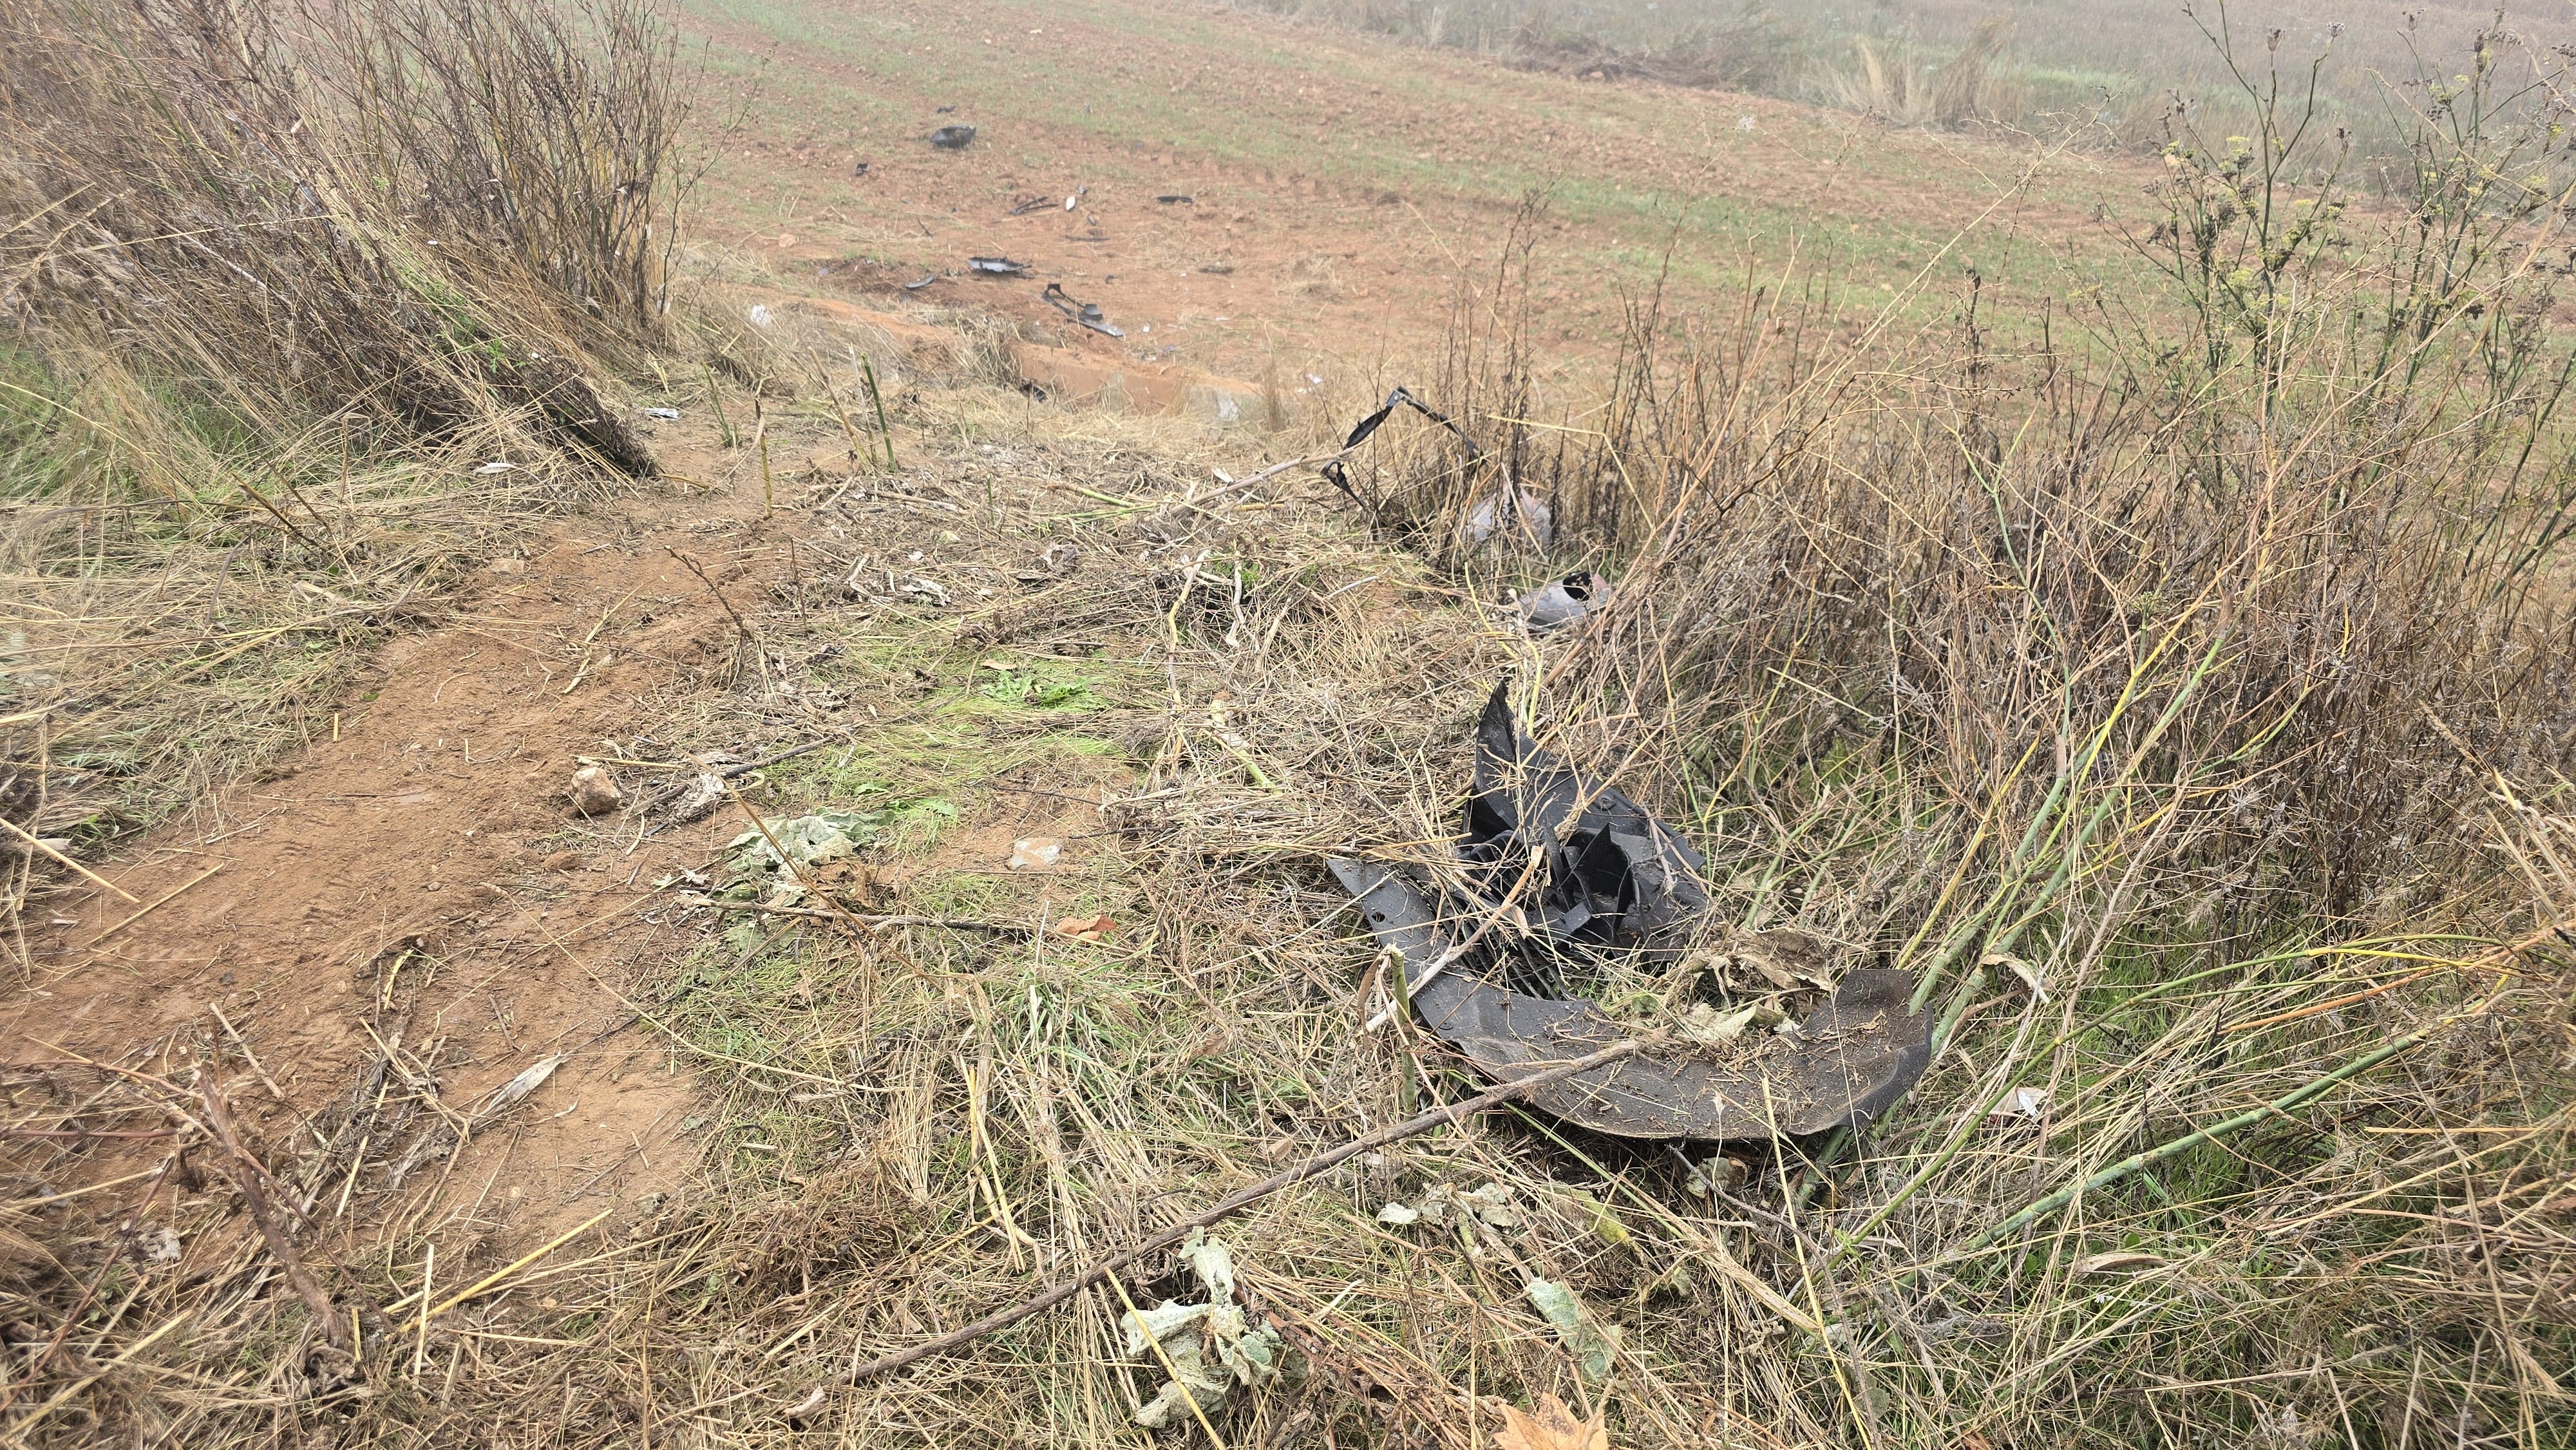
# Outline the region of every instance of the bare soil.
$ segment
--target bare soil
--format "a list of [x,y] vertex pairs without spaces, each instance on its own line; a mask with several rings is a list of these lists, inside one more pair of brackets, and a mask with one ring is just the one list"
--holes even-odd
[[673,1185],[691,1164],[674,1140],[691,1088],[637,1020],[624,985],[697,938],[654,923],[655,881],[704,859],[706,840],[741,828],[721,817],[646,840],[568,813],[575,756],[619,758],[640,728],[636,702],[732,649],[731,622],[669,548],[697,556],[719,582],[737,582],[768,567],[755,487],[749,500],[697,494],[574,519],[502,559],[445,624],[387,647],[375,688],[344,710],[335,734],[274,778],[238,788],[141,842],[104,871],[150,911],[97,891],[57,902],[32,942],[39,975],[0,1009],[0,1049],[20,1068],[60,1063],[65,1053],[161,1074],[230,1027],[267,1075],[229,1088],[246,1127],[288,1153],[307,1146],[292,1129],[343,1102],[390,1037],[431,1068],[446,1102],[470,1105],[542,1057],[564,1054],[538,1107],[437,1165],[444,1211],[542,1230],[603,1203]]
[[[712,176],[703,229],[809,285],[976,308],[1091,351],[1180,362],[1301,391],[1309,375],[1417,363],[1434,354],[1454,307],[1492,306],[1492,276],[1525,198],[1549,197],[1534,231],[1534,336],[1575,359],[1615,349],[1626,310],[1651,294],[1731,315],[1749,288],[1781,286],[1794,263],[1870,308],[1919,287],[1908,325],[1946,320],[1975,270],[1988,317],[2069,284],[2068,270],[2126,263],[2116,223],[2151,173],[2135,158],[2036,147],[2026,139],[1893,128],[1867,118],[1737,93],[1512,69],[1473,56],[1169,0],[1098,0],[958,9],[906,0],[853,13],[801,5],[747,7],[704,1],[693,9],[728,81],[739,74],[747,124]],[[1128,336],[1114,341],[1071,324],[1038,295],[1048,281],[1101,308]],[[967,271],[972,255],[1032,263],[1028,277],[996,278]],[[961,151],[929,146],[932,129],[964,122],[979,132]]]

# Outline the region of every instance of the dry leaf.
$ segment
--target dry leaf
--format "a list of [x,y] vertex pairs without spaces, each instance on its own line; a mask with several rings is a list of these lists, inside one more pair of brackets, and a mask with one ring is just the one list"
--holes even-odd
[[1065,917],[1055,923],[1053,930],[1056,934],[1087,943],[1098,943],[1115,931],[1116,924],[1110,917],[1104,915],[1093,917]]
[[1539,1395],[1534,1412],[1524,1412],[1510,1405],[1501,1407],[1506,1426],[1495,1435],[1496,1450],[1609,1450],[1603,1413],[1597,1412],[1589,1422],[1578,1422],[1564,1403],[1551,1393]]
[[2168,1261],[2154,1254],[2134,1251],[2113,1251],[2088,1256],[2078,1261],[2072,1268],[2073,1275],[2079,1277],[2095,1274],[2126,1272],[2164,1267]]
[[2029,990],[2034,1001],[2046,1001],[2041,974],[2038,970],[2025,960],[2009,954],[1989,952],[1982,956],[1980,965],[1987,967],[2001,966],[2013,972]]

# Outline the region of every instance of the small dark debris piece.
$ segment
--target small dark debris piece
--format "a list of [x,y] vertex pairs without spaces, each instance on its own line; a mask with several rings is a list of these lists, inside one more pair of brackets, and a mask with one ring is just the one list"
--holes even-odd
[[1043,298],[1069,318],[1092,330],[1114,338],[1124,338],[1123,330],[1106,322],[1101,308],[1096,304],[1078,302],[1065,293],[1060,283],[1049,283],[1042,294]]
[[1024,196],[1016,199],[1014,204],[1004,215],[1014,217],[1024,215],[1041,207],[1051,206],[1053,201],[1052,197],[1038,196]]
[[852,173],[853,177],[866,177],[869,173],[871,162],[867,160],[860,160],[855,163]]
[[[1398,407],[1409,408],[1449,431],[1466,447],[1471,461],[1481,457],[1481,451],[1470,436],[1446,415],[1421,402],[1401,385],[1391,391],[1380,408],[1357,423],[1349,433],[1340,453],[1348,454],[1370,438],[1388,419]],[[1318,472],[1355,502],[1375,511],[1358,493],[1349,480],[1344,460],[1337,457],[1322,465]]]
[[942,274],[933,272],[919,279],[902,284],[904,290],[909,292],[918,291],[942,279]]
[[1156,201],[1161,204],[1170,205],[1195,205],[1195,200],[1192,195],[1179,193],[1165,193],[1156,195]]
[[[1341,858],[1328,862],[1383,946],[1402,954],[1412,981],[1410,1002],[1418,1018],[1490,1076],[1505,1080],[1616,1044],[1623,1027],[1563,989],[1562,963],[1605,950],[1664,950],[1707,906],[1698,852],[1614,788],[1585,779],[1521,733],[1500,687],[1479,719],[1474,789],[1459,850],[1467,890],[1444,889],[1394,868]],[[1580,1126],[1621,1137],[1726,1140],[1813,1133],[1877,1117],[1904,1095],[1929,1063],[1928,1023],[1909,1006],[1913,976],[1901,970],[1865,969],[1848,972],[1831,1000],[1808,1017],[1792,1050],[1763,1050],[1722,1062],[1701,1049],[1646,1055],[1588,1071],[1532,1094],[1533,1105]],[[1525,934],[1502,924],[1515,903],[1530,926]]]
[[970,125],[954,125],[937,128],[927,138],[932,146],[939,149],[962,150],[973,141],[977,133],[976,128]]
[[969,257],[968,264],[971,271],[984,275],[1005,276],[1025,275],[1030,269],[1029,264],[1002,257],[978,257]]
[[953,114],[957,108],[952,104],[940,106],[935,108],[935,114]]

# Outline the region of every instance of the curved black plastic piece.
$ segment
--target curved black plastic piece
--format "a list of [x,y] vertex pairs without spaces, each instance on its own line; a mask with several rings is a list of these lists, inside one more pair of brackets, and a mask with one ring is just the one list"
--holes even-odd
[[[1518,731],[1503,691],[1497,688],[1479,724],[1475,785],[1460,853],[1480,899],[1443,910],[1443,896],[1389,866],[1336,858],[1327,864],[1356,899],[1379,945],[1403,953],[1415,1016],[1483,1071],[1505,1081],[1610,1046],[1627,1034],[1586,1001],[1565,999],[1551,959],[1554,943],[1590,949],[1659,950],[1655,938],[1701,914],[1708,905],[1699,853],[1616,789],[1588,782]],[[1782,1038],[1721,1050],[1688,1045],[1600,1068],[1534,1092],[1532,1104],[1570,1122],[1619,1137],[1727,1140],[1810,1134],[1875,1118],[1897,1102],[1929,1065],[1928,1022],[1908,1007],[1914,979],[1904,970],[1866,969],[1847,973],[1834,997],[1802,1023],[1799,1041]],[[1530,865],[1533,847],[1541,854],[1539,904],[1526,939],[1492,922]]]

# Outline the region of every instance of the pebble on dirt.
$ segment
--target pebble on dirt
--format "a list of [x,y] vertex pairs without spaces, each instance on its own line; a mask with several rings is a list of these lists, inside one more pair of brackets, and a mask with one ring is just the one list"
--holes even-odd
[[573,773],[572,808],[575,814],[586,817],[596,816],[622,808],[626,797],[609,771],[598,765],[587,765]]

